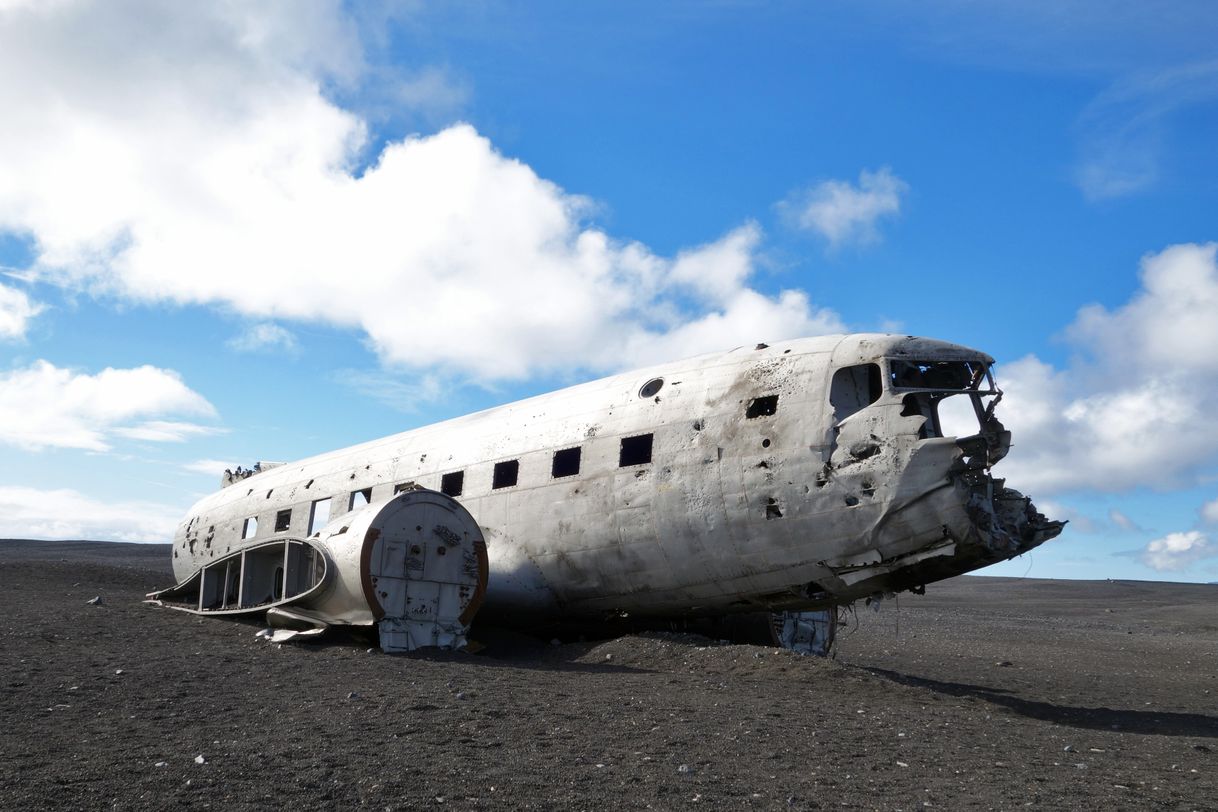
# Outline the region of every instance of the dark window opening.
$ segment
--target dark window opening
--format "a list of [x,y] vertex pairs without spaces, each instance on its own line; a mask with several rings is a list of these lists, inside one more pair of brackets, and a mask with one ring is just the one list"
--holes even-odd
[[581,453],[581,447],[558,450],[554,455],[552,465],[552,478],[559,478],[577,475],[580,471]]
[[619,467],[623,467],[651,463],[652,457],[653,434],[647,434],[622,438],[621,442],[619,460]]
[[442,493],[451,497],[456,497],[462,495],[463,487],[464,471],[458,471],[445,474],[441,477],[441,485],[440,489]]
[[771,416],[777,413],[778,395],[769,395],[761,397],[755,398],[749,403],[746,412],[746,419],[753,419],[765,416]]
[[275,532],[283,532],[289,530],[291,521],[291,509],[277,511],[275,522]]
[[[942,391],[959,391],[978,390],[986,380],[987,369],[981,361],[961,361],[891,360],[890,365],[892,387],[899,389],[932,389]],[[987,387],[985,391],[990,391],[993,387]]]
[[835,421],[839,422],[878,400],[882,393],[882,383],[880,367],[873,363],[840,368],[834,374],[831,382],[830,401],[833,407]]
[[494,464],[493,474],[492,489],[498,489],[515,486],[518,480],[519,464],[519,460],[510,460]]

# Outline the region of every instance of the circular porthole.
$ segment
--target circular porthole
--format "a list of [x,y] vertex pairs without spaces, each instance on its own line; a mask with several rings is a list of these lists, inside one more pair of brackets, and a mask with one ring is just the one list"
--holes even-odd
[[664,384],[663,378],[654,378],[645,383],[639,392],[639,397],[645,399],[653,397],[660,391]]

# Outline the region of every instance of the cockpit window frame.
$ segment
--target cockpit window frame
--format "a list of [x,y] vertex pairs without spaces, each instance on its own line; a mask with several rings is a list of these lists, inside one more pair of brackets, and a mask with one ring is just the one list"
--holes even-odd
[[[990,363],[980,358],[898,358],[886,357],[884,361],[886,387],[894,393],[925,392],[948,393],[965,393],[985,396],[1002,394],[994,380]],[[902,386],[897,383],[898,364],[913,365],[920,367],[929,367],[934,364],[965,364],[979,369],[980,373],[973,372],[973,381],[968,388],[958,388],[942,386]]]

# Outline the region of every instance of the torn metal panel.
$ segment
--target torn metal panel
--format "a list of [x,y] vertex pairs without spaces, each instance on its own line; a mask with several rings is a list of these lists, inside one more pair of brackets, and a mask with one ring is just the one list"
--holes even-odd
[[285,463],[281,462],[263,461],[257,461],[249,470],[239,465],[234,469],[226,469],[221,477],[221,488],[226,487],[254,475],[266,470],[284,465]]

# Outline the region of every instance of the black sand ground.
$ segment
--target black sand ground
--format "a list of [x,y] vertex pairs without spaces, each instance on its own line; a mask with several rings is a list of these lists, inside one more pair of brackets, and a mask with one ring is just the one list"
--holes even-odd
[[521,645],[509,657],[440,653],[386,657],[357,642],[276,646],[254,638],[259,626],[199,618],[140,604],[144,592],[169,583],[168,547],[71,542],[0,542],[0,804],[4,809],[69,808],[453,807],[568,809],[707,807],[825,809],[1017,808],[1218,809],[1218,587],[1175,584],[1029,581],[965,577],[858,614],[857,628],[843,630],[835,662],[681,635],[642,635],[599,644]]

